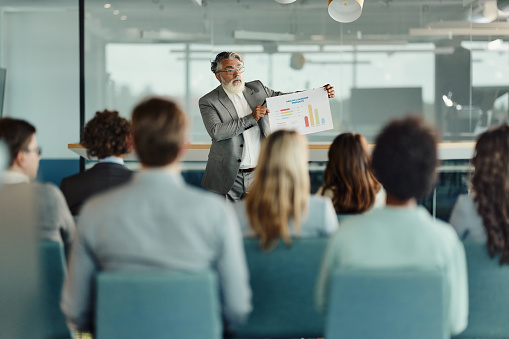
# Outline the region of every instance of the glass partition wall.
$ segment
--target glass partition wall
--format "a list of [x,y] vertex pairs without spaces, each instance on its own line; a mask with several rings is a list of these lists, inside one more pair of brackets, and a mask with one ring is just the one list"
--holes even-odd
[[462,0],[421,2],[414,0],[366,1],[361,17],[355,22],[344,24],[335,21],[327,14],[327,0],[298,0],[286,6],[271,0],[153,0],[149,1],[121,0],[85,0],[86,121],[99,109],[116,109],[128,117],[134,104],[142,97],[153,94],[168,95],[178,100],[188,112],[193,123],[192,138],[193,143],[209,143],[210,139],[203,126],[198,106],[198,99],[219,85],[210,69],[210,61],[220,50],[242,51],[245,61],[245,81],[259,80],[272,89],[288,92],[314,88],[330,83],[336,87],[336,98],[330,101],[335,129],[307,136],[310,141],[329,143],[339,132],[352,130],[363,134],[372,142],[382,125],[392,118],[412,113],[421,115],[440,126],[445,141],[475,140],[475,136],[490,126],[507,121],[509,94],[509,25],[502,1],[485,1],[468,3]]
[[331,82],[336,88],[336,98],[330,100],[335,129],[307,136],[312,143],[323,143],[310,151],[321,158],[311,165],[312,185],[319,185],[326,155],[326,147],[339,132],[352,130],[363,134],[371,141],[388,119],[409,113],[420,114],[440,127],[445,141],[466,141],[462,144],[452,143],[442,159],[464,159],[444,161],[435,191],[423,203],[445,221],[458,193],[466,190],[468,163],[474,138],[489,127],[508,121],[509,81],[508,0],[470,2],[466,0],[399,0],[365,1],[362,16],[354,22],[343,25],[330,18],[327,11],[327,0],[298,0],[286,6],[271,0],[76,0],[0,0],[0,68],[6,70],[3,115],[25,119],[37,126],[39,143],[44,147],[43,160],[69,159],[77,156],[67,148],[67,143],[79,143],[80,109],[80,55],[79,4],[84,4],[84,121],[88,121],[97,110],[118,109],[126,118],[137,101],[152,94],[173,96],[187,111],[192,121],[192,139],[199,156],[185,163],[187,180],[198,185],[209,150],[197,144],[208,144],[210,139],[203,126],[198,106],[198,99],[219,85],[210,69],[210,61],[221,50],[241,51],[245,58],[245,81],[258,79],[270,88],[286,92],[315,88]]

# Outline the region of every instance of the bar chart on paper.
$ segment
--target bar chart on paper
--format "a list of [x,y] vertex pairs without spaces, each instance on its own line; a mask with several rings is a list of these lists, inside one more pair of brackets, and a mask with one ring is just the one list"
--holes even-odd
[[333,128],[331,112],[327,92],[322,88],[321,88],[274,97],[267,98],[267,106],[270,111],[268,116],[272,131],[283,129],[291,129],[296,130],[303,134],[309,134],[328,130]]

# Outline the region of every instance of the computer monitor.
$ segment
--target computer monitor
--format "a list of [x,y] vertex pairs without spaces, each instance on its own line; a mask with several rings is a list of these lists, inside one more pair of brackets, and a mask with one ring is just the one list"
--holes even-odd
[[6,69],[0,68],[0,118],[3,117],[3,109],[5,92],[6,74]]

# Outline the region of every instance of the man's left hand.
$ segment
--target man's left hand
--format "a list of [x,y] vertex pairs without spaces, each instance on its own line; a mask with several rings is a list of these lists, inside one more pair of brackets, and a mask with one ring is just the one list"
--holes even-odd
[[328,94],[328,98],[334,98],[335,96],[335,91],[333,86],[329,84],[328,84],[324,86],[323,86],[325,90],[326,90]]

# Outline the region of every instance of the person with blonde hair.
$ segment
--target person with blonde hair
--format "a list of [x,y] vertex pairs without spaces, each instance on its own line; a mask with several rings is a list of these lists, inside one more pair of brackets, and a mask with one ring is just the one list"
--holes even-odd
[[260,241],[260,247],[269,250],[275,246],[281,237],[289,246],[292,236],[312,237],[317,236],[326,236],[334,232],[338,226],[337,218],[330,199],[316,196],[310,196],[310,182],[308,168],[308,158],[307,139],[296,131],[280,130],[270,135],[262,144],[256,175],[250,191],[245,200],[234,205],[236,209],[244,235],[249,236],[257,236]]
[[330,147],[328,154],[329,161],[324,172],[323,184],[319,189],[317,194],[331,198],[337,214],[359,214],[365,212],[373,207],[385,206],[385,192],[373,173],[371,162],[371,158],[366,139],[361,134],[353,133],[343,133],[336,137]]

